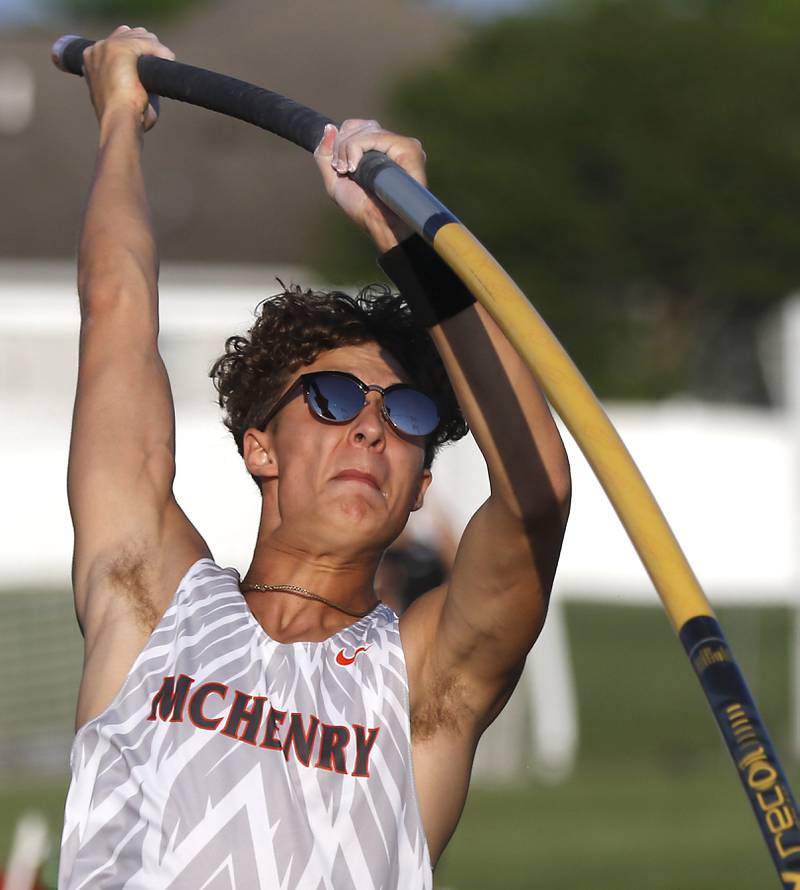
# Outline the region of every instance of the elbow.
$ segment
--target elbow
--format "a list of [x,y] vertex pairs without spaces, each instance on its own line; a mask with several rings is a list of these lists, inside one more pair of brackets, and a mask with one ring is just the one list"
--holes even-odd
[[570,468],[565,454],[563,465],[551,470],[540,483],[530,486],[526,497],[524,491],[519,494],[519,517],[529,528],[539,528],[543,524],[560,527],[562,531],[566,526],[571,506],[572,488]]
[[500,473],[490,474],[490,483],[493,500],[504,505],[506,510],[518,521],[529,527],[557,524],[565,527],[570,509],[572,489],[569,461],[566,452],[560,448],[555,454],[549,454],[544,460],[539,453],[535,453],[524,463],[518,459],[513,465],[507,462]]
[[563,468],[554,481],[553,490],[554,501],[560,515],[562,515],[564,524],[566,524],[569,514],[571,506],[572,490],[572,483],[570,467],[565,454]]
[[78,289],[82,314],[101,313],[128,306],[134,307],[138,311],[154,307],[157,293],[157,274],[151,264],[132,252],[119,250],[112,256],[104,256],[80,260],[78,274]]
[[94,332],[101,332],[105,335],[113,335],[115,331],[120,333],[126,343],[151,344],[157,341],[159,326],[158,314],[155,301],[150,294],[129,286],[120,286],[113,282],[97,282],[80,291],[81,339],[83,344],[88,337],[95,338]]
[[517,518],[528,529],[539,534],[543,528],[558,529],[562,534],[566,528],[572,499],[572,481],[568,465],[564,471],[550,474],[538,484],[531,485],[516,494],[513,510]]
[[539,525],[544,521],[549,525],[557,526],[562,532],[566,528],[571,506],[571,479],[568,475],[564,480],[554,480],[552,492],[540,509],[534,510],[525,517],[527,523]]

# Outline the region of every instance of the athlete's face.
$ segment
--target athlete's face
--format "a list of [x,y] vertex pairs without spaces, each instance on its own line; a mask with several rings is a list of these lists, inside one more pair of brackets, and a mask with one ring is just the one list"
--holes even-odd
[[[295,395],[279,412],[263,433],[249,430],[245,440],[245,458],[250,472],[264,480],[262,490],[277,511],[277,524],[301,528],[341,547],[384,548],[402,531],[410,511],[420,508],[432,474],[424,468],[425,438],[399,434],[381,414],[381,394],[372,390],[366,396],[367,404],[352,421],[340,424],[325,423],[316,417],[305,403],[300,387]],[[300,373],[324,370],[348,371],[366,383],[385,387],[409,380],[397,362],[374,342],[343,347],[320,354],[313,363],[300,369]],[[365,473],[370,479],[355,477]]]

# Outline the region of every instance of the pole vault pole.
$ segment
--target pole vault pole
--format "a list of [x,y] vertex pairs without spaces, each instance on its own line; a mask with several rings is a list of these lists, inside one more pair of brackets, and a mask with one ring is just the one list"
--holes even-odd
[[[529,301],[489,253],[439,200],[380,152],[367,152],[352,178],[387,205],[435,249],[493,317],[542,386],[548,398],[579,445],[618,514],[655,587],[699,679],[733,761],[785,890],[800,890],[800,826],[795,799],[756,706],[709,603],[655,499],[610,420],[577,368]],[[190,103],[251,123],[313,152],[322,137],[325,124],[336,122],[283,96],[240,80],[189,65],[144,55],[137,64],[141,82],[149,93]],[[83,50],[94,41],[66,35],[53,44],[53,61],[63,70],[81,76]]]

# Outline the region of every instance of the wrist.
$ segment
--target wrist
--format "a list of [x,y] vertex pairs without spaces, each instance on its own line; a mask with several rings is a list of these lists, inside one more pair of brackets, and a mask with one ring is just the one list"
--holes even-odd
[[144,131],[143,111],[131,102],[120,102],[112,105],[106,105],[103,110],[98,116],[101,140],[110,136],[112,132],[123,130],[133,130],[142,135]]
[[[388,221],[383,211],[378,218],[365,221],[365,227],[379,254],[383,254],[387,252],[409,238],[413,233],[412,229],[398,217],[392,214],[393,219]],[[385,214],[391,212],[387,210]]]

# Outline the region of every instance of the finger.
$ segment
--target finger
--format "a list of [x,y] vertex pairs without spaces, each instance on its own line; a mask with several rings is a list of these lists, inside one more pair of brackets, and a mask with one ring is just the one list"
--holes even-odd
[[393,143],[386,153],[396,163],[424,184],[426,183],[425,166],[427,157],[420,141],[414,138],[406,138]]
[[[336,167],[337,170],[353,172],[365,152],[372,150],[381,151],[423,185],[427,182],[425,170],[426,156],[419,139],[401,136],[383,129],[374,121],[361,121],[359,126],[348,126],[349,133],[344,136],[340,135],[334,148],[337,160],[341,157],[342,163]],[[343,123],[342,130],[346,129]]]
[[374,129],[381,129],[381,125],[374,119],[347,119],[341,124],[340,132],[343,136],[347,136],[353,133],[367,128]]
[[153,55],[167,60],[174,61],[176,57],[174,52],[160,41],[156,34],[141,26],[132,28],[127,25],[121,25],[110,36],[124,41],[125,45],[131,46],[140,55]]
[[351,131],[339,143],[339,155],[342,159],[344,168],[350,173],[355,172],[366,149],[364,145],[364,139],[368,133],[373,134],[384,132],[377,121],[369,120],[365,121],[355,121]]
[[350,172],[354,172],[363,153],[363,149],[358,146],[357,138],[367,131],[380,132],[381,128],[379,123],[375,120],[357,119],[347,119],[342,125],[334,145],[333,153],[334,155],[333,166],[341,175]]
[[137,52],[142,55],[151,55],[172,61],[176,58],[175,53],[168,47],[161,43],[156,35],[143,29],[134,29],[131,32],[131,39]]
[[173,61],[176,59],[176,54],[169,48],[162,44],[159,43],[152,54],[166,60]]
[[355,172],[359,164],[364,153],[364,149],[356,142],[347,142],[344,147],[346,163],[346,168],[349,173]]
[[347,119],[341,126],[334,148],[334,153],[339,154],[344,158],[344,145],[349,141],[368,131],[375,132],[384,132],[378,122],[373,120]]

